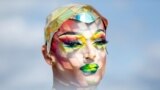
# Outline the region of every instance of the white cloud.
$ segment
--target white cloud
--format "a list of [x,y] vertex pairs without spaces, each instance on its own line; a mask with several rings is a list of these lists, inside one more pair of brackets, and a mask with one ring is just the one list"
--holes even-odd
[[[0,88],[2,90],[17,90],[17,88],[31,88],[27,90],[32,90],[32,85],[35,89],[36,88],[35,90],[44,90],[42,89],[37,89],[39,87],[44,87],[40,85],[46,84],[44,86],[51,88],[52,76],[51,70],[45,62],[41,54],[41,45],[44,44],[44,26],[45,22],[39,17],[38,16],[40,13],[44,14],[44,11],[48,10],[48,11],[52,10],[56,7],[67,2],[67,1],[61,2],[63,1],[51,0],[20,0],[13,0],[15,1],[7,0],[1,0],[0,3],[0,14],[1,12],[0,19],[0,28],[1,26],[0,35],[0,85],[1,83]],[[28,12],[33,14],[30,16],[24,15]],[[31,16],[33,15],[37,16],[36,18]],[[38,15],[36,12],[34,11],[38,11]],[[46,13],[47,16],[50,13]],[[45,16],[44,19],[45,21]]]
[[160,46],[160,42],[155,42],[155,41],[147,45],[147,47],[145,47],[147,51],[147,56],[152,57],[154,57],[159,58],[160,61]]
[[114,8],[121,11],[125,10],[129,8],[129,3],[130,5],[129,0],[114,0],[112,4],[113,7],[114,5]]
[[3,45],[7,47],[10,46],[14,45],[21,46],[25,46],[23,47],[27,46],[27,47],[35,45],[35,44],[39,44],[41,41],[43,37],[43,28],[42,28],[43,26],[39,23],[38,22],[39,26],[37,25],[33,26],[35,25],[30,26],[27,23],[24,18],[20,17],[13,17],[15,18],[10,18],[6,20],[2,21],[0,21],[0,25],[1,29],[0,34],[0,40],[2,44],[0,45]]
[[[8,87],[9,89],[16,90],[18,90],[14,88],[20,87],[24,88],[25,87],[29,87],[32,85],[39,85],[36,87],[38,87],[42,86],[38,83],[45,83],[50,82],[49,83],[53,80],[50,80],[52,76],[51,75],[50,69],[45,62],[42,62],[42,56],[38,55],[40,54],[40,47],[43,43],[44,40],[43,35],[44,22],[42,21],[38,22],[35,18],[28,18],[23,14],[28,11],[29,11],[33,13],[33,15],[37,16],[37,13],[33,12],[35,11],[42,11],[42,12],[47,10],[49,11],[69,1],[53,0],[17,0],[1,0],[0,3],[0,14],[1,12],[0,19],[1,17],[0,24],[0,29],[1,27],[0,34],[0,50],[1,48],[0,54],[0,79],[4,78],[5,82],[5,86],[1,87],[0,85],[0,89],[2,90]],[[148,63],[144,60],[136,60],[132,63],[132,67],[128,65],[130,68],[127,67],[127,70],[121,67],[118,62],[113,62],[117,60],[113,60],[112,67],[109,69],[111,70],[109,79],[110,79],[111,83],[108,89],[113,90],[124,89],[128,90],[134,87],[134,84],[138,82],[136,77],[135,76],[140,73],[142,76],[146,76],[149,78],[159,79],[159,72],[156,71],[160,68],[155,67],[154,68],[155,64]],[[114,41],[111,46],[112,51],[110,55],[116,56],[123,64],[127,64],[129,63],[125,63],[129,60],[124,61],[122,57],[129,55],[129,53],[125,54],[125,50],[121,51],[120,52],[124,55],[119,57],[115,54],[119,54],[117,49],[114,52],[113,48],[117,48],[112,46],[116,45],[120,47],[118,48],[122,48],[120,44],[119,43],[125,44],[125,43],[129,44],[131,43],[128,38],[130,28],[134,27],[135,30],[133,34],[139,33],[139,30],[142,29],[141,33],[145,29],[142,28],[144,27],[142,23],[138,21],[134,20],[136,21],[130,24],[133,24],[129,26],[128,31],[129,32],[125,32],[117,27],[118,28],[114,27],[115,31],[110,29],[110,31],[113,31],[113,35],[111,37],[113,38],[111,42]],[[114,2],[109,5],[113,8],[113,12],[116,12],[116,10],[120,10],[119,11],[128,9],[129,1],[127,0],[115,0]],[[152,56],[154,55],[158,56],[160,55],[159,51],[159,44],[149,47],[155,49],[150,49],[149,52],[151,51],[152,52]],[[10,49],[14,49],[13,53],[17,53],[17,51],[16,50],[22,49],[22,51],[18,52],[18,54],[10,54]],[[117,71],[113,71],[113,67],[120,68],[119,70],[124,71],[122,72],[121,72],[117,70]],[[32,49],[27,52],[25,52],[25,48],[28,48]],[[135,67],[136,68],[135,72],[129,71],[134,69],[129,69]],[[2,49],[8,50],[7,53],[3,53]],[[24,53],[23,56],[20,57],[19,53]],[[118,26],[122,29],[126,29],[124,25],[124,27]],[[110,84],[110,82],[104,81],[104,83],[106,87],[106,82]],[[130,77],[130,79],[125,81],[123,80],[127,78]],[[123,76],[123,75],[125,72],[128,77]],[[150,64],[152,68],[146,67]],[[130,76],[126,73],[132,74],[131,78]],[[153,72],[148,72],[145,70],[149,70]],[[135,82],[131,81],[134,79],[136,78]],[[5,72],[4,77],[1,77]],[[35,21],[36,22],[32,22],[32,19]],[[113,73],[116,72],[118,71],[118,77],[117,73]],[[131,80],[129,84],[126,82],[130,81]],[[111,23],[115,23],[112,20]],[[5,54],[2,58],[1,56],[4,54]],[[4,82],[0,81],[0,84]],[[118,31],[123,31],[121,32],[116,32]],[[158,74],[153,74],[156,72]],[[135,85],[136,88],[138,86],[136,85]],[[135,49],[135,47],[131,50]],[[156,61],[152,61],[150,62],[154,62]],[[110,65],[111,67],[111,63],[109,63]],[[108,73],[109,72],[107,72],[106,77]],[[143,89],[141,90],[145,90],[147,89]],[[27,56],[32,55],[29,57]],[[119,73],[123,73],[123,74],[120,74]],[[108,76],[107,79],[105,80],[108,80]],[[21,14],[18,13],[23,13]],[[11,15],[14,14],[13,16]],[[124,46],[126,49],[125,45]],[[39,51],[36,50],[38,49]],[[20,59],[18,60],[15,59]],[[40,89],[35,89],[38,90]]]
[[24,0],[13,0],[15,1],[7,0],[1,0],[0,3],[0,8],[1,6],[0,11],[2,14],[18,13],[25,13],[25,12],[34,10],[38,11],[42,11],[46,9],[52,10],[53,9],[59,6],[60,5],[62,5],[68,2],[68,1],[63,0],[63,3],[62,1],[54,0],[26,0],[28,1]]

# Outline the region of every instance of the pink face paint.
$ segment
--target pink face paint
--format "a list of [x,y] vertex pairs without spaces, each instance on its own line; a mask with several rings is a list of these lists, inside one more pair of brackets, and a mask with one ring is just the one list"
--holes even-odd
[[74,35],[64,35],[60,37],[59,36],[59,40],[63,42],[75,41],[79,39]]
[[64,65],[62,66],[68,69],[73,69],[69,62],[67,61],[65,61],[67,60],[59,55],[63,54],[59,52],[61,48],[60,45],[59,41],[57,40],[53,40],[51,44],[51,50],[50,50],[52,55],[53,53],[56,58],[58,63],[59,62],[61,65]]
[[76,27],[77,28],[78,28],[75,23],[75,21],[71,20],[66,20],[68,21],[64,22],[60,28],[61,30],[61,32],[74,31]]
[[60,46],[56,43],[60,43],[58,41],[54,40],[53,40],[51,44],[51,49],[50,47],[51,51],[52,52],[56,52],[58,48],[56,48]]

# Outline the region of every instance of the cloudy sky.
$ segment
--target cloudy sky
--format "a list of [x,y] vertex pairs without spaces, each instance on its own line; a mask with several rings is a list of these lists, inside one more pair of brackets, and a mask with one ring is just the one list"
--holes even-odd
[[86,3],[91,5],[97,9],[101,14],[107,18],[109,22],[109,26],[107,30],[109,43],[108,46],[108,51],[107,70],[105,75],[102,81],[98,87],[98,90],[159,90],[160,86],[160,28],[159,30],[160,22],[160,1],[156,0],[0,0],[0,65],[0,90],[51,90],[52,86],[52,75],[51,68],[45,62],[41,54],[41,47],[44,43],[44,39],[43,32],[44,29],[46,16],[53,10],[59,6],[77,2],[82,3]]

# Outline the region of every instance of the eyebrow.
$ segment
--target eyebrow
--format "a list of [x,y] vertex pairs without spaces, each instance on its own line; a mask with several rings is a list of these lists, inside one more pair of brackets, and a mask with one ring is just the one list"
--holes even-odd
[[80,33],[74,32],[66,32],[60,35],[59,36],[59,37],[63,35],[76,35]]
[[105,30],[101,29],[99,29],[91,36],[93,36],[101,32],[106,33]]
[[105,33],[105,30],[101,29],[99,29],[94,33],[103,32]]

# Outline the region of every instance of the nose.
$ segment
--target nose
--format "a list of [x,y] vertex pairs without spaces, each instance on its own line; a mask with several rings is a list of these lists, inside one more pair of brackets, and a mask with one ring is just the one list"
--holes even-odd
[[94,55],[85,55],[85,61],[83,62],[87,63],[91,63],[94,62],[96,56]]
[[85,52],[84,57],[85,61],[83,62],[88,63],[90,63],[94,62],[94,61],[96,57],[96,52],[94,51],[94,47],[93,46],[88,44],[85,49]]

